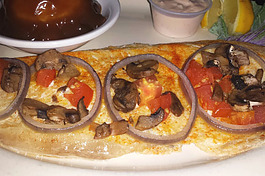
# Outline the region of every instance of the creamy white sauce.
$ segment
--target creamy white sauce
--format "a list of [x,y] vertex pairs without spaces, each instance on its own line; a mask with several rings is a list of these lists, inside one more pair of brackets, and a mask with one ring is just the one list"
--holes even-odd
[[201,11],[207,8],[209,5],[208,1],[202,0],[153,0],[153,2],[162,8],[168,10],[176,12],[185,12],[183,13],[197,12]]
[[[206,11],[209,7],[211,1],[205,0],[152,0],[151,6],[152,8],[152,14],[154,27],[157,31],[166,36],[177,38],[182,38],[192,36],[196,32],[200,25],[200,23]],[[168,10],[168,13],[160,9]],[[157,6],[162,7],[157,9]],[[179,12],[175,14],[174,12]]]

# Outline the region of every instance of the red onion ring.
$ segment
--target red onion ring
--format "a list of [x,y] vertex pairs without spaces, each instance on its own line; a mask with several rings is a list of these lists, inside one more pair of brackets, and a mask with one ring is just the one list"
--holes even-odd
[[[239,133],[252,132],[256,131],[263,130],[265,129],[265,124],[261,124],[259,123],[255,124],[243,125],[236,125],[223,122],[213,117],[209,114],[198,104],[198,115],[200,115],[206,122],[219,129],[229,132]],[[187,71],[190,61],[193,60],[194,57],[202,51],[208,49],[213,49],[223,44],[230,44],[228,43],[217,43],[213,44],[207,45],[199,49],[195,52],[188,58],[183,66],[182,70],[185,72]],[[240,49],[245,50],[248,54],[250,56],[254,59],[265,69],[265,61],[261,58],[254,52],[249,49],[238,45],[232,44],[233,45],[240,48]]]
[[118,121],[124,119],[120,115],[118,111],[114,107],[112,101],[112,97],[110,92],[111,86],[110,84],[112,75],[119,69],[127,65],[132,62],[140,60],[148,60],[152,59],[157,61],[165,65],[177,74],[179,75],[187,92],[188,97],[191,102],[191,111],[190,116],[187,123],[184,128],[180,132],[170,135],[157,135],[135,129],[132,125],[129,125],[129,129],[128,134],[140,140],[147,142],[159,144],[168,144],[177,142],[182,140],[186,138],[190,131],[196,117],[197,107],[197,97],[195,92],[189,80],[182,70],[180,69],[169,61],[162,57],[158,55],[152,54],[142,54],[144,55],[139,55],[126,58],[114,64],[108,72],[105,78],[104,99],[105,97],[106,106],[112,119],[115,121]]
[[[95,92],[96,97],[95,102],[91,110],[90,110],[88,115],[82,118],[79,122],[72,124],[68,123],[64,125],[56,124],[46,124],[39,122],[35,120],[31,117],[30,116],[26,116],[22,111],[22,106],[20,106],[19,110],[19,114],[20,114],[24,122],[30,127],[34,129],[39,131],[50,132],[58,132],[71,131],[85,126],[92,122],[93,120],[96,116],[99,111],[102,99],[102,85],[99,77],[95,70],[94,70],[90,64],[81,59],[76,57],[68,56],[70,60],[70,62],[76,65],[82,66],[84,68],[91,74],[95,82],[96,86],[96,94]],[[32,73],[36,72],[34,63],[30,68],[31,72]]]
[[22,104],[25,97],[26,97],[29,86],[30,80],[30,70],[28,65],[22,61],[14,58],[0,58],[11,63],[14,63],[18,65],[22,68],[22,77],[19,84],[19,89],[18,89],[16,97],[12,102],[5,110],[0,112],[0,120],[4,119],[8,117],[18,109],[21,104]]

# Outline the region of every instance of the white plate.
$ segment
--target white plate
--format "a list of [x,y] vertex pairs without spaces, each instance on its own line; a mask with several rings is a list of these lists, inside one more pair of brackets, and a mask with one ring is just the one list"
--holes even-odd
[[[264,165],[265,157],[265,147],[257,149],[227,160],[219,161],[213,161],[211,157],[192,146],[184,147],[184,153],[176,153],[169,155],[147,156],[132,154],[111,160],[103,161],[89,161],[75,160],[77,164],[81,165],[90,162],[94,167],[94,169],[83,169],[49,163],[32,159],[1,149],[0,150],[0,175],[7,176],[15,176],[19,175],[24,176],[59,176],[63,175],[72,176],[85,176],[94,174],[97,175],[106,175],[110,176],[115,175],[153,175],[151,176],[160,175],[188,175],[219,176],[227,175],[240,176],[256,176],[265,175]],[[135,43],[146,43],[151,44],[201,40],[212,39],[216,39],[216,37],[210,34],[207,30],[201,29],[192,37],[181,39],[174,39],[165,37],[158,33],[153,29],[148,2],[143,0],[120,0],[121,6],[121,13],[120,17],[114,26],[108,31],[102,35],[78,49],[81,50],[101,48],[113,45],[121,45]],[[0,56],[16,57],[30,55],[27,53],[0,46]],[[185,161],[185,159],[192,160],[192,163]],[[206,164],[200,164],[202,160]],[[144,164],[143,161],[149,161]],[[130,164],[130,168],[126,168]],[[209,163],[209,158],[211,162]],[[128,169],[131,171],[126,171]]]

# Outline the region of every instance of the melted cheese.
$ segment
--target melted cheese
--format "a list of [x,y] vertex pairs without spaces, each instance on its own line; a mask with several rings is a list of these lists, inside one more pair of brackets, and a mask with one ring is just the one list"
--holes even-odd
[[0,101],[1,99],[0,104],[0,112],[5,110],[13,101],[16,97],[17,93],[16,92],[12,93],[8,93],[4,91],[4,90],[0,88]]

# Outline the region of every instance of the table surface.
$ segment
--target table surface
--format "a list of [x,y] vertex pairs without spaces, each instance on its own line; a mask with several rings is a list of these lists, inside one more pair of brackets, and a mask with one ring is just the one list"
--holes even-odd
[[[188,38],[176,39],[163,36],[154,30],[150,13],[150,9],[147,0],[120,0],[121,8],[121,13],[119,18],[115,25],[108,31],[102,35],[75,50],[81,50],[96,49],[111,46],[117,46],[135,43],[144,43],[149,44],[166,43],[204,40],[212,40],[216,39],[216,36],[212,35],[205,29],[199,28],[196,34]],[[263,163],[265,160],[265,148],[261,148],[243,154],[239,156],[226,160],[175,170],[148,172],[126,172],[126,175],[161,175],[161,173],[167,175],[199,175],[210,176],[214,175],[216,176],[228,174],[231,175],[237,175],[244,176],[252,174],[252,176],[259,175],[265,175],[265,171],[263,168]],[[35,160],[1,149],[0,150],[0,173],[4,176],[15,176],[19,175],[24,176],[24,175],[31,176],[41,176],[54,175],[58,176],[63,175],[73,175],[84,176],[89,174],[104,175],[124,175],[124,172],[104,171],[84,169],[62,166]],[[0,45],[0,57],[17,57],[31,55],[31,54],[6,47]]]

